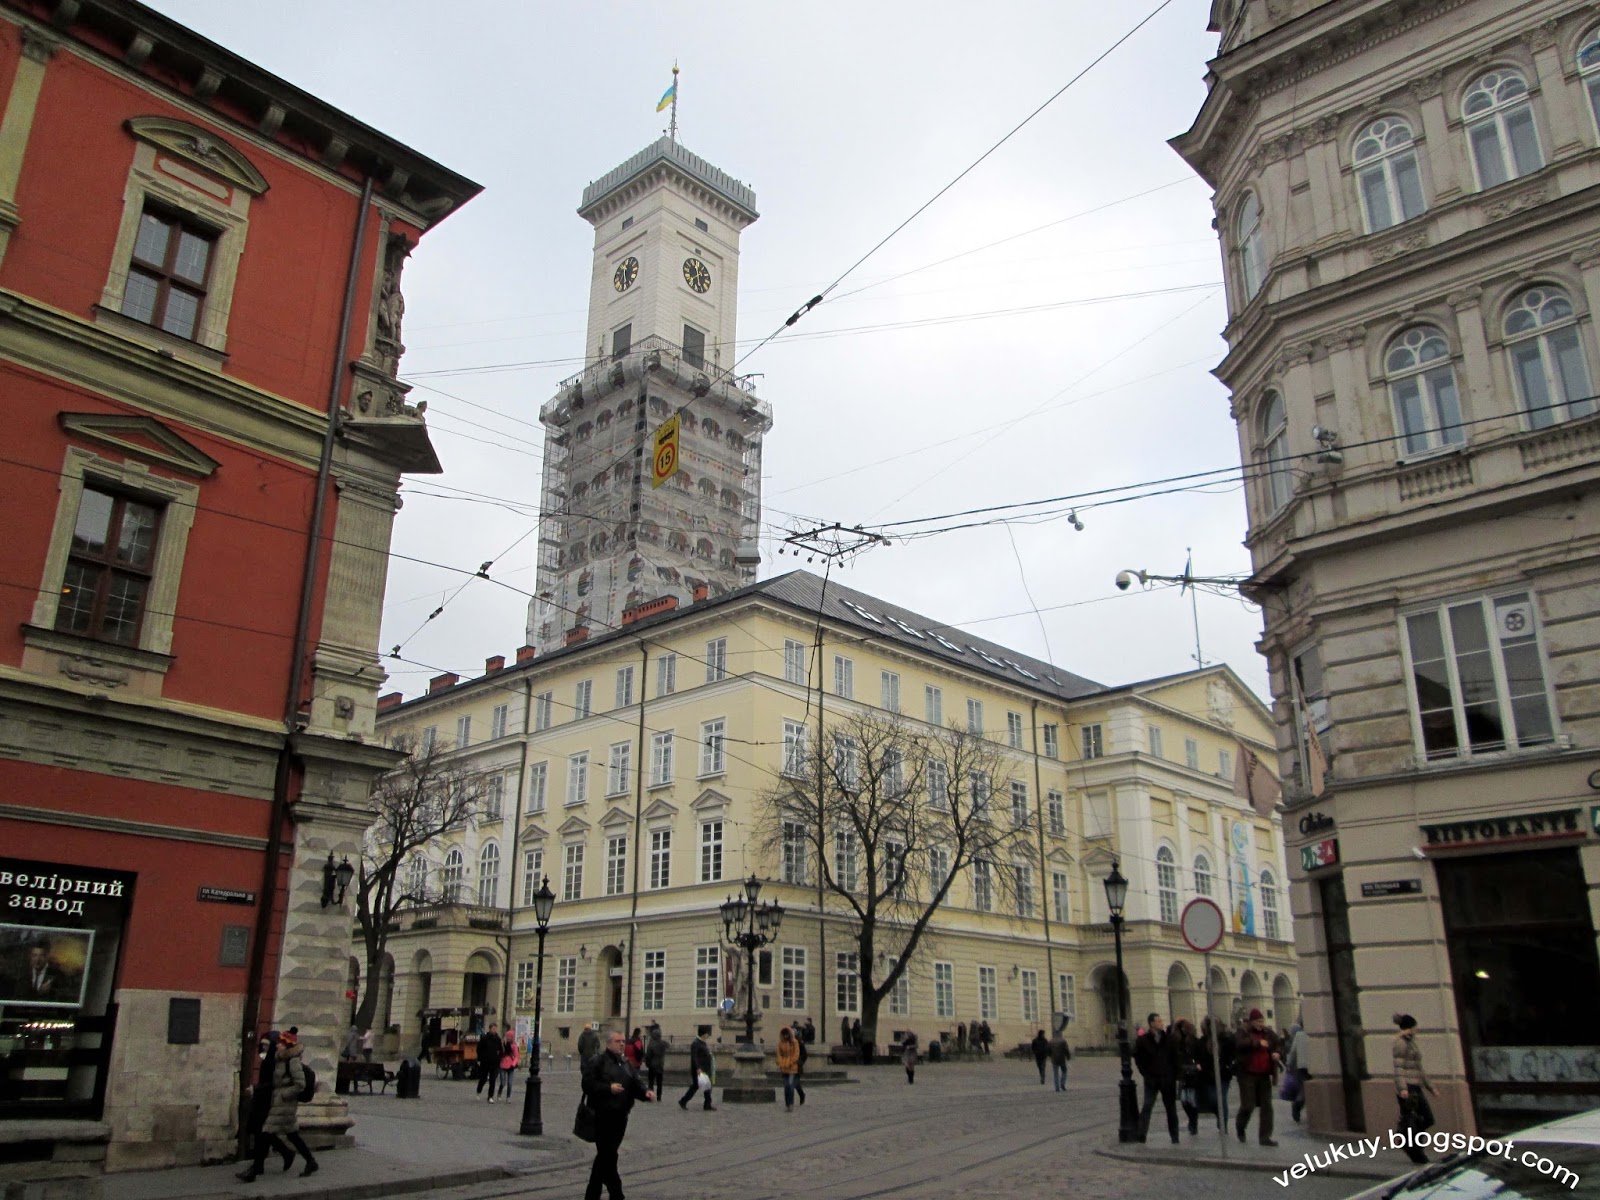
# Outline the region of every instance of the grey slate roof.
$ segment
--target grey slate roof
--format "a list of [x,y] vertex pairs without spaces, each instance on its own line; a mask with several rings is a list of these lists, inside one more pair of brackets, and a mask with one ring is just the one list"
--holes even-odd
[[749,186],[735,179],[668,137],[664,136],[587,186],[584,190],[579,210],[580,215],[657,163],[664,160],[711,189],[730,204],[742,210],[753,222],[758,216],[755,193]]

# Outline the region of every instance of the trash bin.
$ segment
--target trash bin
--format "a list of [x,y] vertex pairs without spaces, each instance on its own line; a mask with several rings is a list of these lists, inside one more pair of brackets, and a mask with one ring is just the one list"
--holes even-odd
[[403,1059],[397,1070],[395,1082],[397,1098],[419,1098],[421,1070],[419,1061],[412,1058]]

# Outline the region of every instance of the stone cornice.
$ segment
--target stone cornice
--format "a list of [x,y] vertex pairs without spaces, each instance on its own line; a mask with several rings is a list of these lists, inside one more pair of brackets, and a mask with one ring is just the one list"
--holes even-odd
[[84,813],[59,811],[30,806],[0,803],[0,819],[94,830],[132,836],[137,836],[254,851],[266,850],[267,838],[222,833],[214,831],[156,824]]

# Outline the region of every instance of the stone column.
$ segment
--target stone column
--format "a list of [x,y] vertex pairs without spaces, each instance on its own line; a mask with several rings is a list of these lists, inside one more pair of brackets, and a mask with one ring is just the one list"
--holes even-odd
[[25,25],[22,30],[22,53],[17,64],[3,118],[0,122],[0,260],[4,256],[11,234],[20,223],[20,213],[16,205],[16,192],[45,74],[47,64],[61,44],[56,38]]
[[1553,18],[1530,30],[1528,43],[1533,56],[1536,78],[1529,82],[1540,89],[1543,104],[1534,107],[1536,122],[1542,109],[1545,128],[1539,132],[1548,163],[1584,151],[1591,123],[1581,79],[1567,80],[1556,35],[1557,21]]

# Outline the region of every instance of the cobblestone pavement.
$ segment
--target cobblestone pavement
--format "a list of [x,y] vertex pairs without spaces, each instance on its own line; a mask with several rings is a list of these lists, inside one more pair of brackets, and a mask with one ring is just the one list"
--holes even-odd
[[[1163,1200],[1278,1196],[1285,1191],[1268,1172],[1126,1161],[1101,1154],[1116,1134],[1115,1062],[1080,1058],[1064,1095],[1039,1085],[1032,1064],[1012,1061],[920,1067],[912,1087],[897,1066],[856,1070],[860,1083],[810,1089],[808,1103],[788,1113],[781,1104],[720,1106],[716,1113],[678,1110],[670,1093],[666,1104],[636,1106],[622,1152],[621,1173],[631,1200],[786,1200],[791,1197],[863,1200],[871,1198],[1071,1195],[1077,1200],[1158,1196]],[[586,1181],[590,1150],[568,1134],[578,1094],[576,1075],[559,1071],[545,1078],[545,1139],[517,1137],[522,1083],[511,1105],[488,1107],[465,1085],[428,1081],[422,1106],[362,1096],[355,1103],[361,1146],[384,1156],[405,1150],[430,1160],[505,1166],[519,1178],[419,1194],[446,1200],[486,1200],[490,1197],[577,1197]],[[1363,1180],[1315,1177],[1291,1185],[1295,1200],[1338,1200],[1367,1186]],[[1203,1133],[1186,1147],[1214,1149],[1219,1138]]]

